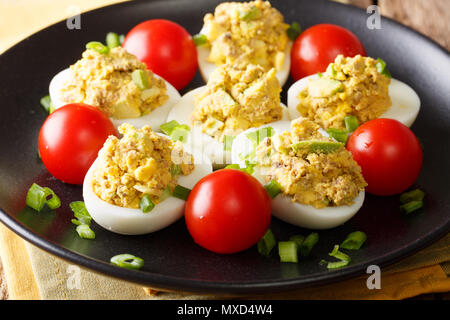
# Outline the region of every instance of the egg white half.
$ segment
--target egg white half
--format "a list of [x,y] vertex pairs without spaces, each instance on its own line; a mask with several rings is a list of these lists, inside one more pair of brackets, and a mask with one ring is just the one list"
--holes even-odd
[[[181,124],[185,124],[189,125],[191,129],[187,139],[186,144],[198,150],[200,150],[210,158],[215,168],[219,168],[231,163],[231,151],[224,151],[224,144],[218,141],[212,137],[202,132],[201,127],[193,126],[190,122],[191,115],[195,107],[195,96],[203,93],[207,89],[206,85],[190,91],[181,97],[178,103],[174,105],[168,115],[167,122],[174,120]],[[283,108],[283,113],[282,120],[289,120],[287,107],[282,104]]]
[[[197,47],[197,55],[199,70],[202,77],[207,84],[210,74],[218,67],[213,63],[208,61],[209,53],[210,55],[210,50],[209,46],[204,45]],[[276,76],[281,86],[285,84],[288,78],[290,73],[291,55],[292,42],[290,40],[286,46],[285,53],[285,57],[284,62],[280,70],[277,70]]]
[[[416,92],[408,85],[398,80],[392,78],[388,89],[392,104],[390,108],[382,114],[379,118],[388,118],[397,120],[409,127],[413,124],[420,110],[420,100]],[[292,120],[301,116],[301,115],[297,108],[299,101],[299,93],[306,87],[309,80],[318,78],[318,74],[314,74],[300,79],[289,88],[287,94],[289,114]]]
[[[89,169],[85,177],[83,185],[83,196],[86,208],[95,222],[107,230],[117,233],[127,235],[135,235],[151,233],[162,229],[177,221],[183,216],[185,204],[185,201],[171,196],[159,203],[148,213],[143,213],[140,209],[126,208],[111,204],[99,198],[92,190],[92,181],[93,173],[99,160],[96,160]],[[191,174],[184,176],[179,176],[178,180],[178,184],[191,190],[199,180],[212,172],[212,165],[209,159],[208,159],[196,151],[189,150],[194,157],[195,169]]]
[[[166,102],[149,113],[140,117],[134,118],[116,119],[110,118],[116,128],[117,128],[124,123],[128,123],[138,128],[148,125],[155,131],[159,131],[160,125],[166,123],[168,113],[174,104],[176,104],[181,97],[179,93],[171,84],[164,80],[166,85],[166,94],[170,97]],[[65,81],[71,77],[72,69],[67,68],[55,75],[51,81],[49,87],[49,94],[55,108],[59,108],[67,104],[61,98],[60,90],[63,88]],[[162,79],[159,75],[153,74],[158,78]]]
[[[359,210],[363,203],[365,195],[365,191],[361,191],[355,199],[353,204],[349,206],[328,207],[318,209],[311,205],[307,205],[292,201],[292,197],[286,195],[280,194],[271,200],[272,214],[276,217],[286,222],[300,227],[312,229],[327,229],[336,227],[344,223],[353,217]],[[269,126],[273,128],[276,134],[280,134],[281,132],[290,130],[290,121],[280,121],[265,125],[258,128],[252,128],[245,131],[238,135],[233,142],[232,149],[232,162],[238,164],[242,167],[245,167],[245,161],[241,159],[240,154],[249,150],[253,145],[252,141],[248,139],[246,135],[261,128]],[[259,167],[255,167],[252,175],[262,184],[266,184],[264,177],[264,172]]]

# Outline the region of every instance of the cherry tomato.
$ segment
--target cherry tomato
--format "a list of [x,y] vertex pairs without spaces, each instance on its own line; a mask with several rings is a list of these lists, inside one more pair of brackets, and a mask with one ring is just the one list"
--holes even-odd
[[224,169],[213,172],[199,181],[192,190],[186,202],[185,219],[188,229],[195,242],[208,250],[218,253],[235,253],[246,249],[257,243],[264,234],[269,226],[271,218],[271,211],[270,198],[261,184],[252,176],[239,170],[231,169]]
[[41,159],[48,171],[56,178],[64,182],[72,184],[82,184],[85,175],[97,156],[98,152],[101,148],[109,135],[117,135],[116,129],[110,120],[103,112],[96,108],[85,104],[69,104],[56,110],[48,116],[40,130],[38,143]]
[[318,24],[307,29],[296,39],[293,45],[291,53],[291,77],[296,81],[306,76],[325,71],[328,65],[334,61],[337,55],[342,54],[348,57],[352,57],[358,54],[364,56],[366,55],[365,49],[357,36],[347,29],[340,26],[329,24]]
[[192,79],[195,75],[197,68],[197,50],[190,34],[181,26],[171,21],[159,19],[145,21],[139,24],[129,31],[123,43],[123,47],[129,52],[137,56],[138,59],[146,64],[149,69],[166,80],[178,90],[184,88]]
[[389,119],[375,119],[361,125],[350,137],[347,144],[347,148],[352,154],[356,162],[361,166],[363,175],[368,185],[365,190],[372,194],[381,195],[391,195],[401,193],[411,186],[416,180],[420,172],[422,166],[423,156],[420,144],[417,138],[411,130],[397,120]]

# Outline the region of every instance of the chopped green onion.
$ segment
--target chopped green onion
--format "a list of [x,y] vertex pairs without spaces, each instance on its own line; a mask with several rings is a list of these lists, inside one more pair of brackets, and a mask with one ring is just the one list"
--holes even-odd
[[332,251],[329,255],[336,258],[340,260],[341,261],[331,262],[323,260],[322,259],[319,264],[326,265],[328,269],[334,269],[341,268],[347,266],[350,262],[351,261],[350,257],[346,254],[339,251],[339,245],[335,245]]
[[419,200],[421,201],[411,201],[400,206],[400,210],[406,214],[408,214],[417,210],[423,207],[424,205],[423,201]]
[[236,136],[229,135],[225,135],[224,138],[224,151],[231,151],[232,144]]
[[258,241],[257,245],[257,249],[260,254],[266,257],[270,255],[271,250],[275,247],[276,243],[276,241],[273,232],[269,229],[268,229],[263,237]]
[[241,168],[239,164],[232,164],[228,165],[223,169],[234,169],[242,171],[247,173],[251,175],[254,173],[254,168],[256,164],[252,164],[248,161],[245,161],[246,167]]
[[206,44],[208,41],[206,35],[202,34],[197,34],[193,36],[194,45],[199,46]]
[[292,149],[296,152],[300,150],[306,150],[310,153],[321,153],[328,154],[336,151],[340,149],[345,145],[342,142],[325,141],[303,140],[305,141],[300,141],[291,145]]
[[275,130],[271,127],[265,127],[260,129],[259,129],[246,134],[247,138],[253,142],[257,145],[267,137],[272,137],[275,132]]
[[160,127],[161,131],[167,135],[170,135],[175,128],[180,125],[176,120],[173,120],[161,125]]
[[95,239],[95,233],[91,230],[89,226],[85,224],[81,224],[77,226],[76,231],[82,239]]
[[345,125],[348,132],[353,132],[358,128],[359,124],[359,123],[358,119],[354,116],[345,116],[344,119]]
[[106,45],[111,49],[117,47],[118,47],[121,45],[120,38],[118,34],[114,32],[108,32],[106,36]]
[[245,21],[253,20],[259,18],[261,15],[261,10],[257,7],[254,6],[249,9],[251,10],[245,11],[239,11],[239,18]]
[[231,164],[227,165],[224,169],[234,169],[239,170],[241,169],[239,165],[240,164]]
[[401,194],[400,198],[400,202],[403,204],[413,201],[421,201],[424,199],[425,193],[419,189],[417,189]]
[[343,130],[335,128],[328,128],[326,131],[330,136],[331,137],[337,141],[345,144],[347,140],[348,136],[348,132],[345,130]]
[[346,254],[340,251],[339,250],[339,245],[335,245],[331,253],[329,253],[329,255],[336,258],[340,260],[349,261],[351,260],[349,256]]
[[326,72],[331,73],[331,75],[334,79],[337,75],[337,72],[335,68],[335,64],[334,63],[330,63],[327,68]]
[[140,90],[143,90],[148,89],[149,85],[148,78],[146,71],[139,69],[134,71],[133,71],[131,75],[133,81]]
[[301,256],[305,257],[309,255],[313,247],[315,246],[319,239],[319,237],[318,233],[311,233],[306,237],[302,243],[299,248],[299,252]]
[[355,231],[355,232],[350,233],[342,243],[340,248],[351,250],[359,250],[361,247],[365,242],[367,238],[366,234],[363,232],[359,231]]
[[320,72],[317,73],[317,74],[319,78],[323,77],[323,74]]
[[147,213],[151,211],[155,206],[155,205],[150,198],[151,197],[147,194],[145,194],[141,199],[140,204],[140,208],[143,213]]
[[181,171],[181,167],[180,166],[176,164],[172,164],[170,168],[170,172],[172,176],[176,176],[180,175]]
[[289,238],[289,241],[294,241],[297,245],[298,248],[300,248],[303,243],[305,239],[306,238],[302,235],[294,235]]
[[181,199],[182,200],[187,200],[188,197],[191,190],[180,185],[177,185],[173,191],[172,195],[177,198]]
[[144,261],[143,259],[130,254],[120,254],[111,258],[110,261],[113,264],[119,267],[135,270],[140,269],[144,265]]
[[170,135],[171,140],[174,141],[186,142],[190,129],[188,125],[179,125],[173,129]]
[[86,44],[86,49],[91,49],[96,51],[102,54],[108,54],[110,49],[108,48],[110,47],[103,45],[101,42],[93,41]]
[[160,197],[160,200],[161,202],[168,198],[172,196],[172,191],[170,187],[168,185],[164,190]]
[[45,110],[50,114],[55,110],[53,104],[49,95],[46,95],[40,99],[40,103]]
[[272,199],[276,197],[278,194],[282,192],[281,187],[281,185],[275,180],[271,180],[270,182],[263,186],[269,195]]
[[296,263],[298,262],[298,258],[297,249],[298,251],[297,244],[293,241],[282,241],[278,242],[278,250],[281,262],[291,262]]
[[299,23],[297,22],[293,22],[290,27],[286,30],[287,36],[293,41],[295,41],[297,37],[301,34],[302,30],[302,29]]
[[377,58],[377,65],[376,63],[377,70],[379,73],[384,75],[389,78],[391,78],[392,77],[388,69],[387,68],[386,63],[383,59],[379,58]]
[[77,224],[84,224],[89,226],[91,222],[91,217],[85,206],[85,203],[82,201],[74,201],[69,204],[70,208],[74,212],[74,216],[79,223],[74,223]]
[[[42,187],[35,183],[33,183],[28,192],[26,198],[26,205],[40,212],[46,204],[51,210],[56,209],[60,207],[61,203],[59,198],[51,189],[46,187]],[[52,197],[48,199],[49,195]]]

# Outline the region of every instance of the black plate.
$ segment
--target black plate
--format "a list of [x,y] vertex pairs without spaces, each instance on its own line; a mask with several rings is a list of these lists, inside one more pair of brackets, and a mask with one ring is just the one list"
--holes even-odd
[[[93,228],[97,236],[94,241],[79,239],[71,222],[72,214],[68,206],[71,201],[82,200],[81,187],[64,184],[51,177],[37,157],[37,135],[46,115],[39,104],[39,99],[48,93],[48,84],[53,75],[79,59],[85,43],[92,40],[102,40],[108,31],[125,33],[139,22],[154,18],[166,18],[180,23],[193,35],[201,29],[203,15],[214,10],[218,0],[185,1],[130,2],[103,8],[83,14],[81,18],[81,30],[67,30],[65,20],[37,33],[18,44],[0,56],[0,105],[0,220],[19,235],[45,250],[70,261],[112,276],[155,287],[196,292],[238,293],[274,292],[334,281],[364,273],[368,265],[387,265],[420,249],[448,233],[450,205],[449,193],[450,133],[450,89],[448,83],[450,71],[449,53],[432,41],[405,27],[388,19],[381,19],[382,30],[369,30],[366,26],[367,15],[363,10],[326,1],[288,0],[271,2],[285,15],[286,22],[299,21],[304,28],[323,22],[339,24],[353,31],[362,40],[369,55],[375,57],[383,57],[394,77],[411,85],[420,95],[422,106],[418,119],[412,128],[422,141],[425,149],[424,166],[416,185],[427,193],[425,211],[403,216],[398,209],[398,197],[377,197],[368,195],[362,209],[351,221],[338,228],[319,232],[320,239],[311,256],[298,264],[280,263],[276,257],[265,259],[258,254],[255,248],[234,255],[218,255],[207,251],[194,244],[182,220],[161,231],[143,236],[122,236],[106,231],[94,223]],[[330,272],[318,264],[321,259],[326,259],[334,244],[340,243],[347,234],[356,230],[367,232],[368,240],[362,250],[351,253],[352,261],[348,267]],[[32,182],[51,187],[62,199],[64,205],[55,213],[37,213],[25,207],[25,195]],[[141,271],[130,271],[109,265],[109,258],[119,253],[131,253],[143,258],[146,264]],[[287,239],[290,235],[311,232],[284,223],[274,218],[271,227],[279,240]],[[198,74],[188,88],[194,88],[203,84]],[[292,82],[286,84],[284,92]]]

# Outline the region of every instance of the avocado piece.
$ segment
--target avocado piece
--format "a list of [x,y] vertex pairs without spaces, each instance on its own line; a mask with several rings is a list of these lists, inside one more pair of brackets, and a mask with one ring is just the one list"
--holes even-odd
[[308,86],[308,92],[310,96],[318,98],[323,97],[328,97],[338,92],[343,91],[344,85],[340,81],[323,77],[318,79],[312,79]]
[[296,152],[300,150],[307,150],[308,153],[322,153],[327,154],[332,153],[338,150],[344,146],[344,144],[339,142],[328,141],[324,141],[304,140],[306,141],[301,141],[293,144],[291,145],[292,149]]

